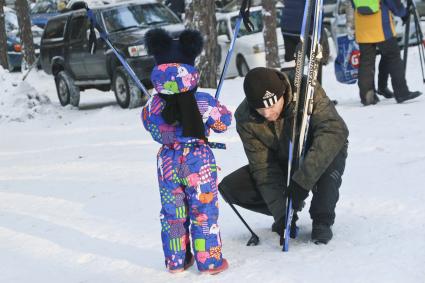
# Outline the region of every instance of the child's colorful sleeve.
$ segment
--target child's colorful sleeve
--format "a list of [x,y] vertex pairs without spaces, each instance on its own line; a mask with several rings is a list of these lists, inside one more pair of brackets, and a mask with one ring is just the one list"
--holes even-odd
[[217,133],[221,133],[227,130],[228,126],[230,126],[232,119],[232,113],[223,105],[221,105],[219,101],[214,98],[210,96],[209,103],[210,111],[209,116],[206,123],[207,127],[211,129],[215,132]]
[[146,130],[149,131],[153,139],[159,143],[162,143],[162,136],[159,129],[159,121],[160,123],[159,117],[161,113],[162,105],[161,101],[155,97],[149,101],[143,109],[142,112],[141,116],[143,124]]

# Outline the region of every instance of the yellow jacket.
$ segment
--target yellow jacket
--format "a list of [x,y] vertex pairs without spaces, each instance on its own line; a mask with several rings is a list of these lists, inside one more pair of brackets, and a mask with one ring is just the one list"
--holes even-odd
[[355,24],[355,29],[356,41],[359,43],[376,43],[385,41],[395,36],[396,36],[393,18],[393,13],[401,17],[405,15],[406,11],[405,7],[401,4],[399,0],[382,0],[380,4],[380,9],[377,13],[370,15],[365,15],[359,14],[356,10],[354,14]]

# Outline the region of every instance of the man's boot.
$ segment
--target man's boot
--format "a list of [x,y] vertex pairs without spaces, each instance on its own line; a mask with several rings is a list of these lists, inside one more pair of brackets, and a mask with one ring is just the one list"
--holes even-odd
[[394,93],[387,87],[379,87],[377,91],[377,94],[384,96],[386,98],[392,98],[394,97]]
[[361,101],[364,106],[373,105],[378,103],[379,101],[379,99],[375,93],[375,91],[373,90],[368,90],[365,95],[361,97]]
[[397,103],[401,103],[408,100],[413,99],[423,94],[421,93],[423,92],[417,91],[413,91],[415,92],[410,92],[406,95],[401,96],[397,96],[396,99]]
[[332,239],[333,235],[331,228],[331,225],[319,223],[313,223],[313,227],[311,237],[312,241],[316,244],[326,244]]

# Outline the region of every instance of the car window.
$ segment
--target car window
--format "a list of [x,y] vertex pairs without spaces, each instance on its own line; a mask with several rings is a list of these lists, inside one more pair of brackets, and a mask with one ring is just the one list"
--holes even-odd
[[[248,32],[245,27],[242,23],[239,31],[238,36],[238,37],[250,34],[261,32],[263,31],[263,27],[262,14],[261,10],[257,10],[250,13],[250,19],[254,27],[252,32]],[[277,16],[276,21],[277,19],[277,27],[280,27],[280,21],[282,13],[282,8],[277,8],[276,10]],[[236,24],[236,23],[238,16],[236,16],[231,18],[231,22],[232,30],[234,31]]]
[[218,31],[218,35],[228,35],[227,21],[223,20],[221,20],[220,22],[219,20]]
[[70,40],[73,41],[77,41],[84,40],[86,37],[86,30],[88,29],[89,25],[87,17],[79,17],[72,19],[70,25]]
[[56,4],[50,1],[38,1],[31,10],[31,13],[34,14],[53,13],[55,13],[57,9],[56,6]]
[[64,29],[67,19],[68,18],[62,18],[57,20],[51,21],[49,21],[44,32],[44,39],[62,38],[63,37]]
[[277,18],[276,17],[277,23],[277,27],[280,27],[281,23],[282,16],[283,12],[283,8],[276,8]]
[[6,32],[9,32],[14,30],[18,30],[19,29],[17,16],[15,13],[9,12],[5,12],[5,24]]
[[107,31],[112,32],[133,28],[139,28],[137,27],[145,28],[153,26],[172,24],[180,23],[180,20],[164,6],[160,4],[146,4],[144,5],[133,5],[116,7],[102,12],[103,17]]
[[[240,31],[239,29],[238,37],[246,35],[255,33],[262,32],[263,28],[263,26],[261,10],[251,12],[250,17],[251,22],[252,22],[254,28],[253,28],[252,32],[247,31],[244,25],[245,24],[241,24]],[[231,18],[231,22],[232,30],[234,31],[236,24],[236,23],[238,16],[236,16]]]

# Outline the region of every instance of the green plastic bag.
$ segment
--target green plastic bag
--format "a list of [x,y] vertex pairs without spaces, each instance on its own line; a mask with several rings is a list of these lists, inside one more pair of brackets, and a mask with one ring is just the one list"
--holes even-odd
[[380,0],[353,0],[355,7],[358,13],[364,15],[369,15],[374,14],[378,12],[380,8]]

